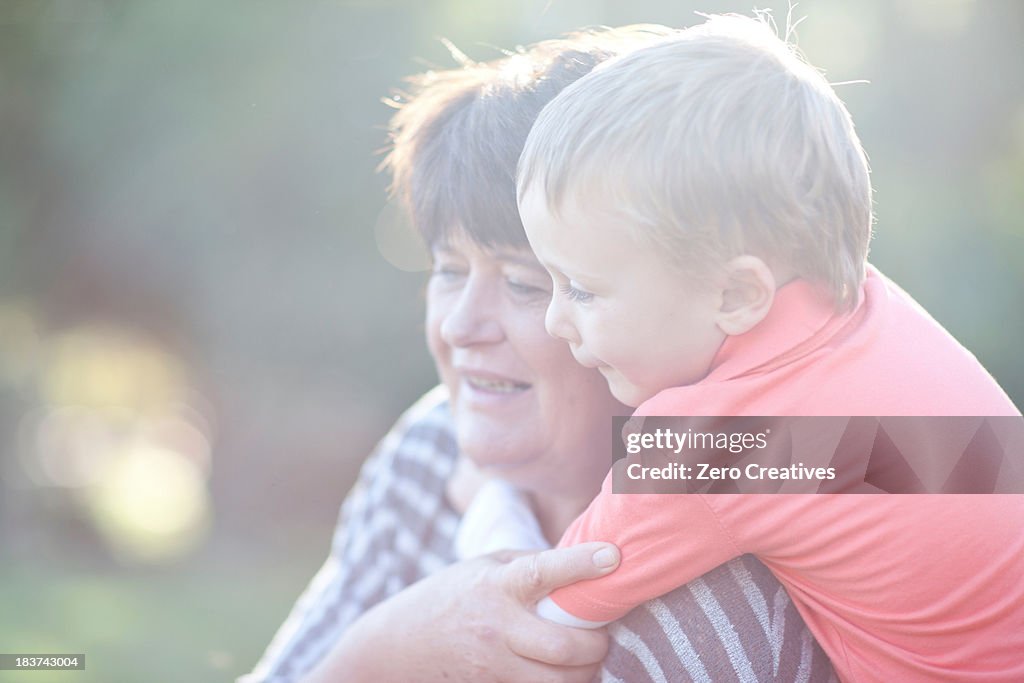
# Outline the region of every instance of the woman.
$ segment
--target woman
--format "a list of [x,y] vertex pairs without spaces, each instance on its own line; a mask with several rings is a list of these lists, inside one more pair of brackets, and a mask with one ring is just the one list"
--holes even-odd
[[615,568],[615,550],[596,544],[530,554],[506,554],[456,562],[454,546],[463,501],[455,472],[459,457],[468,457],[484,474],[500,476],[526,494],[546,540],[553,543],[596,494],[610,461],[609,416],[628,412],[610,396],[601,375],[576,365],[565,345],[547,336],[543,323],[551,282],[530,251],[517,213],[514,190],[515,164],[532,121],[549,99],[603,60],[664,35],[667,29],[648,27],[580,34],[482,65],[463,60],[463,68],[421,76],[413,82],[413,95],[392,120],[394,147],[386,162],[394,177],[393,190],[403,200],[435,259],[427,296],[427,339],[443,384],[418,402],[383,440],[345,503],[330,558],[295,608],[248,681],[590,681],[599,670],[604,680],[827,680],[832,668],[771,573],[750,558],[741,558],[668,595],[639,608],[603,633],[556,626],[533,615],[534,603],[558,585],[596,576]]

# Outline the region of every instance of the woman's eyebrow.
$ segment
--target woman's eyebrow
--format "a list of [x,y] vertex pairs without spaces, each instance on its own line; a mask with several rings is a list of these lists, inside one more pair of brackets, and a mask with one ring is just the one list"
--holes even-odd
[[503,251],[495,253],[496,258],[501,261],[509,264],[521,266],[535,270],[546,272],[544,268],[536,258],[532,254],[527,254],[511,251]]

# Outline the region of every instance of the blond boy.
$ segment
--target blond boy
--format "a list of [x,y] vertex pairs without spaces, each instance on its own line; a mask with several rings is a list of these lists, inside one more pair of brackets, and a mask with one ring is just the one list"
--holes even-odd
[[[518,183],[520,211],[531,245],[556,285],[546,321],[549,333],[566,340],[579,363],[600,369],[615,396],[642,415],[1021,415],[977,360],[866,259],[871,231],[871,192],[867,162],[849,115],[825,79],[763,21],[725,15],[607,64],[563,91],[540,115],[521,156]],[[563,544],[599,539],[619,544],[623,560],[618,572],[557,591],[541,607],[544,615],[581,626],[600,625],[736,556],[753,552],[781,579],[844,681],[1024,680],[1024,496],[615,496],[607,480],[600,496],[563,536]]]

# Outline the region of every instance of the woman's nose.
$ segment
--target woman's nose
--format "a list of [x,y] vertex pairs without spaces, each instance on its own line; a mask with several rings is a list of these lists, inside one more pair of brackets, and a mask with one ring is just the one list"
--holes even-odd
[[502,327],[498,318],[496,303],[491,288],[486,283],[478,282],[471,277],[458,295],[452,306],[443,317],[440,327],[440,333],[443,340],[452,347],[459,347],[500,342],[504,336]]
[[550,336],[575,344],[579,343],[578,333],[564,309],[565,303],[561,300],[556,286],[545,314],[545,328]]

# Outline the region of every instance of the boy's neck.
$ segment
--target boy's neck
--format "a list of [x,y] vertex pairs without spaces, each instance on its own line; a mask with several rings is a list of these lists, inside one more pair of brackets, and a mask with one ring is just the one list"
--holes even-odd
[[755,328],[742,335],[727,337],[714,359],[706,380],[720,381],[759,368],[765,368],[767,364],[779,362],[793,354],[807,351],[806,344],[822,343],[824,339],[819,337],[827,325],[836,326],[847,316],[837,312],[831,296],[813,283],[798,277],[794,277],[778,287],[770,312]]

